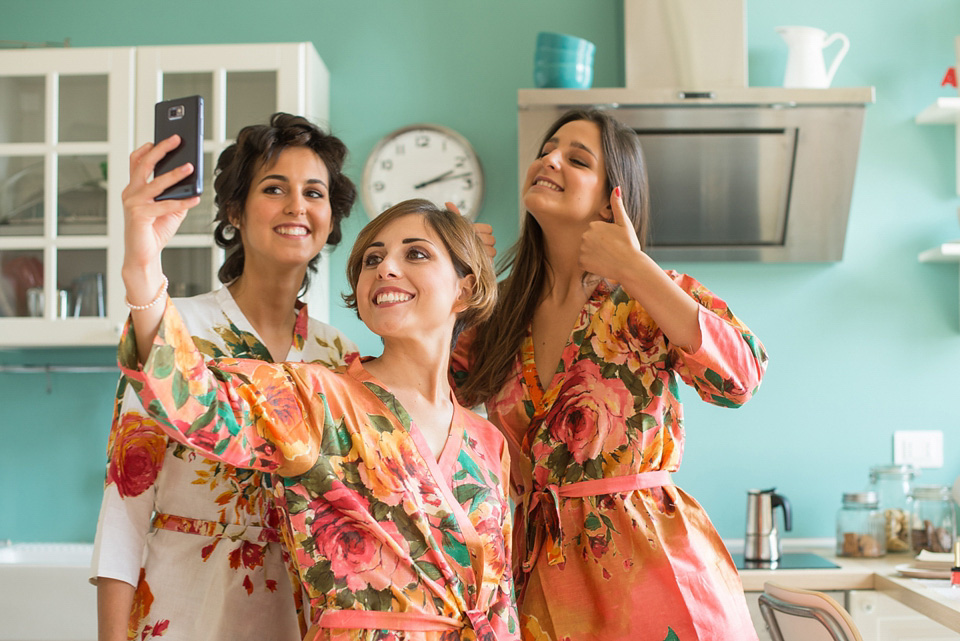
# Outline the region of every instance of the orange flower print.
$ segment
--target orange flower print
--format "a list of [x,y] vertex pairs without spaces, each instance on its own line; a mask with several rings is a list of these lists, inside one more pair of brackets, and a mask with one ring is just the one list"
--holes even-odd
[[640,356],[636,352],[638,346],[647,346],[649,359],[643,359],[647,362],[654,361],[652,357],[661,349],[660,342],[655,339],[655,326],[646,313],[641,310],[636,310],[632,305],[623,303],[616,306],[608,316],[601,313],[593,320],[591,329],[590,346],[597,358],[605,362],[620,365],[627,364],[631,371],[637,371],[640,366]]
[[142,625],[149,615],[154,599],[152,592],[145,578],[145,570],[141,568],[128,625],[127,637],[128,641],[134,641],[138,639],[138,631],[140,641],[150,638],[163,636],[170,624],[170,620],[164,619],[150,624]]
[[113,452],[107,472],[107,483],[115,483],[121,496],[128,497],[137,496],[152,486],[162,465],[167,443],[166,438],[156,421],[134,412],[129,412],[122,415],[113,439]]
[[403,431],[381,432],[374,446],[378,452],[377,457],[363,460],[359,466],[360,480],[372,493],[375,498],[388,505],[397,506],[409,492],[408,486],[410,479],[418,473],[417,456],[413,450],[413,442]]
[[575,461],[580,464],[597,457],[604,449],[612,450],[621,444],[609,439],[616,437],[625,441],[622,427],[633,410],[633,397],[619,379],[605,379],[598,365],[590,361],[578,361],[575,368],[569,372],[554,404],[545,419],[551,437],[556,441],[564,443]]

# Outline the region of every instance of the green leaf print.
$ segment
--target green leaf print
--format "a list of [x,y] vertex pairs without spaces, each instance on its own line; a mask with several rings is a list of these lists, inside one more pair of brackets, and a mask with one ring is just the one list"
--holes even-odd
[[391,609],[392,599],[392,595],[389,589],[380,590],[376,590],[371,587],[355,592],[356,600],[365,605],[367,610],[378,611],[387,611]]
[[285,496],[287,509],[290,514],[298,514],[303,512],[308,508],[309,502],[306,498],[301,495],[291,491],[285,491]]
[[370,511],[374,519],[378,521],[387,521],[391,520],[393,508],[385,503],[376,499],[371,499],[370,504]]
[[334,576],[331,567],[330,562],[326,560],[320,560],[317,564],[306,570],[305,577],[311,586],[312,586],[320,593],[329,593],[334,587]]
[[179,370],[173,372],[172,389],[173,399],[177,409],[182,408],[190,398],[190,393],[188,383]]
[[584,525],[585,529],[590,530],[598,530],[601,526],[601,521],[595,514],[591,513],[585,520]]
[[215,343],[197,336],[193,336],[193,341],[198,350],[203,354],[209,358],[223,358],[225,355]]
[[321,451],[325,454],[331,456],[344,457],[348,455],[352,447],[352,439],[350,433],[346,428],[342,418],[339,423],[335,425],[325,421],[322,434],[322,442]]
[[668,627],[668,633],[664,640],[665,641],[679,641],[679,637],[676,634],[672,629]]
[[567,466],[571,458],[571,456],[565,444],[559,444],[552,451],[547,460],[547,466],[551,471],[558,472],[564,470]]
[[[489,491],[487,487],[473,484],[466,484],[455,487],[453,493],[456,499],[468,512],[472,512],[477,501],[482,501],[486,499]],[[465,506],[468,501],[470,502],[469,506]]]
[[577,462],[572,462],[566,469],[564,477],[564,483],[570,483],[576,482],[583,479],[583,469]]
[[432,580],[436,581],[442,578],[442,575],[438,567],[432,563],[424,561],[417,561],[415,564],[418,569],[425,575]]
[[192,423],[185,433],[188,436],[210,425],[214,420],[217,414],[217,409],[219,404],[213,404],[208,407],[205,412]]
[[707,381],[716,389],[722,391],[725,387],[725,382],[721,375],[714,371],[707,368],[704,375]]
[[603,477],[603,470],[600,458],[594,458],[585,462],[584,467],[585,477],[591,479],[598,479]]
[[393,423],[387,417],[374,414],[367,414],[371,426],[379,432],[383,433],[388,432],[392,432],[394,429]]
[[163,409],[161,402],[159,400],[153,399],[149,404],[147,408],[148,412],[153,416],[162,419],[166,419],[167,415]]
[[736,408],[740,407],[740,403],[736,401],[726,398],[722,396],[714,395],[710,395],[713,400],[713,404],[723,407],[732,408]]
[[168,377],[174,369],[175,363],[175,353],[174,348],[168,345],[155,348],[151,361],[152,367],[152,377],[159,379],[164,379]]
[[410,557],[417,558],[421,556],[426,552],[427,548],[423,534],[411,516],[402,509],[393,510],[393,521],[400,533],[408,543],[410,550]]
[[460,565],[466,567],[470,567],[470,556],[466,545],[461,541],[455,539],[450,531],[444,531],[442,537],[442,543],[444,551]]
[[466,451],[461,451],[458,457],[458,462],[466,473],[471,477],[482,483],[484,480],[483,473]]

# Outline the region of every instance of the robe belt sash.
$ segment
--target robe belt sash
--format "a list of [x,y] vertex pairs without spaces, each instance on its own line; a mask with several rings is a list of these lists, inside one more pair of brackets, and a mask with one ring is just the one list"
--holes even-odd
[[542,550],[546,546],[549,565],[556,565],[564,562],[562,529],[560,523],[560,498],[579,498],[621,493],[664,486],[673,485],[669,471],[659,470],[629,475],[610,477],[565,484],[549,484],[540,489],[525,494],[517,512],[518,520],[515,539],[522,572],[530,573]]
[[323,638],[321,635],[324,628],[365,629],[378,629],[402,631],[435,631],[439,632],[469,628],[473,630],[477,639],[483,641],[496,641],[497,637],[485,613],[478,609],[465,610],[461,619],[439,615],[415,612],[399,612],[356,610],[327,610],[323,612],[316,624],[312,626],[303,641],[313,641]]
[[154,528],[198,535],[215,538],[225,538],[234,541],[246,541],[258,543],[280,543],[282,539],[280,531],[274,528],[248,525],[223,523],[163,513],[157,513],[152,522]]

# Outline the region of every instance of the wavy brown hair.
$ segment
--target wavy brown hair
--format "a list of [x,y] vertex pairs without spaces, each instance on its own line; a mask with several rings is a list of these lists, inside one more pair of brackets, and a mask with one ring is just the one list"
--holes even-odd
[[[526,211],[519,239],[505,255],[497,274],[511,273],[500,284],[500,297],[493,315],[478,328],[478,334],[471,348],[469,376],[458,387],[458,395],[467,407],[485,402],[502,388],[514,367],[525,335],[537,307],[546,295],[551,270],[545,249],[545,240],[541,227],[530,213]],[[616,185],[621,187],[625,210],[637,233],[642,248],[646,247],[649,212],[649,194],[646,168],[639,138],[635,132],[604,111],[593,109],[576,109],[567,112],[552,124],[543,137],[540,148],[565,124],[580,120],[592,122],[599,127],[606,170],[605,188],[609,193]]]
[[[214,239],[217,245],[226,250],[226,257],[218,272],[218,278],[223,283],[232,282],[243,273],[245,258],[241,232],[235,224],[243,220],[247,198],[256,172],[274,161],[287,148],[304,147],[316,153],[327,169],[329,176],[329,197],[331,208],[331,230],[325,245],[332,247],[337,245],[342,238],[341,221],[349,215],[356,198],[356,189],[353,183],[342,171],[348,148],[340,139],[324,131],[303,117],[279,112],[270,116],[269,123],[244,127],[238,134],[236,142],[225,149],[218,158],[214,186],[216,194],[215,201],[218,209],[215,219]],[[301,284],[301,294],[308,287],[311,273],[316,272],[319,253],[308,262],[307,271]]]
[[426,224],[439,236],[451,258],[456,274],[461,278],[473,274],[475,278],[472,295],[465,303],[466,308],[457,315],[452,336],[451,350],[462,331],[489,318],[495,308],[498,291],[496,277],[491,260],[487,255],[483,244],[475,232],[471,223],[458,214],[438,207],[428,200],[412,199],[397,204],[381,213],[360,231],[347,260],[346,271],[351,292],[342,296],[348,308],[358,310],[356,288],[363,265],[364,253],[380,232],[398,218],[410,215],[422,216]]

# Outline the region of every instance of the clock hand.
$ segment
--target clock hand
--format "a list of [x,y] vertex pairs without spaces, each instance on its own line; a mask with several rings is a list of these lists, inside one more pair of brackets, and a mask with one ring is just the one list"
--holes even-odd
[[450,175],[453,170],[451,170],[435,178],[418,184],[414,186],[415,189],[419,189],[434,183],[468,177],[472,175],[472,172],[466,172],[454,175]]
[[414,185],[414,189],[420,189],[427,186],[444,180],[455,170],[451,169],[432,179],[430,179]]

